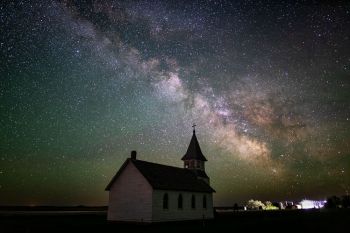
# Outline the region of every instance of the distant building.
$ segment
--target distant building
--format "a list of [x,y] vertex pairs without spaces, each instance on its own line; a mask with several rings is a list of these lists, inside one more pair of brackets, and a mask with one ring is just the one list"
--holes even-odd
[[186,153],[182,158],[184,162],[184,168],[181,168],[143,161],[136,159],[136,151],[131,151],[131,158],[127,159],[105,189],[109,192],[108,220],[113,221],[142,222],[153,222],[172,221],[202,219],[209,219],[213,218],[213,198],[212,194],[216,191],[209,185],[209,178],[206,173],[204,164],[207,160],[202,153],[194,129],[193,135]]
[[321,201],[317,200],[309,200],[305,199],[300,202],[300,208],[303,209],[318,209],[323,208],[326,202],[325,200]]

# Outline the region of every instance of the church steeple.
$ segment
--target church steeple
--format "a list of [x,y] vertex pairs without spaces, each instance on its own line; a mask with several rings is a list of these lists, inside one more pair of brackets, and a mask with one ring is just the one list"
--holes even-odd
[[192,170],[197,174],[198,178],[200,178],[208,182],[209,184],[209,178],[206,174],[205,172],[205,168],[204,164],[207,160],[203,154],[199,145],[199,143],[196,136],[195,127],[197,125],[193,125],[193,134],[189,145],[186,154],[181,158],[184,162],[184,168]]
[[[204,157],[204,156],[199,145],[198,141],[196,136],[195,129],[193,129],[193,135],[186,153],[182,158],[183,161],[189,160],[206,161],[208,160]],[[193,128],[195,126],[194,124]]]

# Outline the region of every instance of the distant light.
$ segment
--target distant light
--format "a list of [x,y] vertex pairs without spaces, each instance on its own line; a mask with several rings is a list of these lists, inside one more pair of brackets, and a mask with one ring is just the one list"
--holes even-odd
[[322,200],[324,201],[307,200],[302,200],[300,204],[302,209],[314,209],[314,208],[316,209],[323,208],[326,202],[326,201]]

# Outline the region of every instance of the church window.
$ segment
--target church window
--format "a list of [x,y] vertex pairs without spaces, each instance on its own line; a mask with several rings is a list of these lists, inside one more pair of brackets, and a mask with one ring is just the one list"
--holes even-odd
[[203,208],[205,208],[206,210],[207,206],[207,202],[206,195],[203,195]]
[[192,195],[191,201],[191,205],[192,209],[195,209],[196,208],[196,204],[195,195]]
[[168,201],[169,203],[169,198],[167,193],[165,193],[163,197],[163,209],[168,209],[168,203],[169,205]]
[[182,194],[179,194],[178,199],[178,209],[182,209],[183,207],[183,199]]

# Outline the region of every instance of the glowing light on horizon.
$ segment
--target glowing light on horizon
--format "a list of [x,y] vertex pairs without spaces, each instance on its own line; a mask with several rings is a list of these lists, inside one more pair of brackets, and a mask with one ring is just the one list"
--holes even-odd
[[306,199],[302,201],[301,202],[300,204],[302,209],[318,209],[323,208],[326,202],[325,200],[320,201],[312,200],[308,200]]

